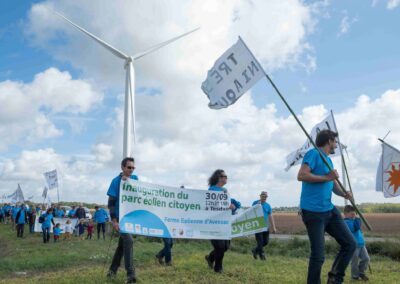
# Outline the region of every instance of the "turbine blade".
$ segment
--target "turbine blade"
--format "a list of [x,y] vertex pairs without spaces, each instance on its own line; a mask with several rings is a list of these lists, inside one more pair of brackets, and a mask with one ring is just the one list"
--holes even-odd
[[148,49],[142,52],[140,52],[133,56],[134,61],[135,60],[140,58],[161,48],[179,39],[196,31],[200,29],[200,27],[185,33],[179,36],[173,38],[161,43],[151,47]]
[[74,23],[59,12],[53,10],[54,14],[55,13],[69,23],[79,30],[87,35],[96,41],[112,53],[118,57],[125,60],[129,58],[130,57],[126,55],[122,52],[112,46],[96,36]]

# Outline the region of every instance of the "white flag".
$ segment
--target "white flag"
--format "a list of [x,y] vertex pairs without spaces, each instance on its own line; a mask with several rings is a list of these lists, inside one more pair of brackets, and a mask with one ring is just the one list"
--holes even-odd
[[[295,151],[291,152],[286,158],[287,163],[287,167],[285,169],[287,172],[291,167],[301,163],[304,156],[313,146],[309,140],[307,138],[307,140],[303,145],[303,146]],[[329,129],[335,132],[337,132],[332,114],[328,114],[330,115],[327,117],[319,123],[315,125],[311,131],[310,135],[313,140],[314,141],[315,141],[317,134],[322,130]],[[333,155],[340,155],[339,147],[338,147]],[[346,148],[346,146],[342,145],[341,144],[342,149]]]
[[377,171],[376,182],[376,191],[383,191],[384,197],[387,198],[398,196],[400,195],[400,151],[390,145],[386,143],[382,143],[382,153],[378,167]]
[[58,182],[57,171],[56,169],[48,172],[43,173],[46,180],[48,187],[50,190],[58,187]]
[[48,188],[46,187],[44,187],[44,189],[42,193],[42,197],[45,199],[47,196]]
[[14,204],[19,202],[22,203],[24,202],[24,196],[21,188],[19,184],[18,185],[18,186],[16,190],[13,194],[8,197],[11,198],[11,203],[13,203]]
[[206,80],[202,84],[201,88],[210,100],[209,107],[213,109],[218,109],[225,108],[234,103],[261,78],[263,77],[264,73],[262,68],[252,54],[240,37],[239,37],[238,41],[219,58],[217,60],[212,68],[208,72]]

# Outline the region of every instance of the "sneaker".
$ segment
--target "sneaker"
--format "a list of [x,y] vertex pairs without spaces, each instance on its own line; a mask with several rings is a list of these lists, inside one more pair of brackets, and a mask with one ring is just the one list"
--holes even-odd
[[157,254],[155,257],[159,264],[163,265],[164,264],[163,257],[161,257],[161,256]]
[[116,276],[116,272],[115,272],[111,270],[109,270],[106,275],[108,279],[109,278],[112,278]]
[[360,277],[352,277],[352,280],[356,281],[360,280]]
[[364,274],[360,274],[360,279],[364,281],[369,281],[369,278]]
[[266,256],[263,254],[261,254],[260,257],[261,260],[266,261]]
[[206,254],[205,259],[206,260],[209,267],[210,268],[212,269],[213,267],[213,263],[210,259],[208,254],[207,256]]
[[334,277],[330,277],[328,276],[327,284],[336,284],[336,281]]
[[222,268],[217,270],[214,269],[214,272],[217,273],[223,273],[223,269]]
[[135,276],[130,276],[128,277],[127,278],[126,283],[136,283],[136,281],[137,281]]
[[168,266],[172,266],[172,261],[167,262],[165,263],[167,267]]
[[255,249],[252,249],[251,251],[254,259],[257,259],[257,254]]

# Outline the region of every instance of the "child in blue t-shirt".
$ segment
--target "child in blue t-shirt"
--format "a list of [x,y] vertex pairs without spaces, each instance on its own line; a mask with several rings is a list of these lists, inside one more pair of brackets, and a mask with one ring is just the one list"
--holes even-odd
[[59,240],[60,235],[62,230],[60,227],[60,223],[57,223],[55,227],[53,228],[53,232],[54,242],[58,242]]
[[356,218],[356,213],[354,207],[350,205],[345,205],[344,212],[345,218],[344,220],[348,227],[352,233],[357,243],[357,247],[354,253],[351,264],[351,272],[353,280],[359,280],[368,281],[369,279],[365,274],[370,260],[365,244],[364,238],[361,229],[361,222],[360,218]]

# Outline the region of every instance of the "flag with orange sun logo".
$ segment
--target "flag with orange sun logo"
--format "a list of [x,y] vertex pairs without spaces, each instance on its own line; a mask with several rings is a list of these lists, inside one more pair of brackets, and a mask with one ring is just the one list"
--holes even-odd
[[385,198],[395,197],[400,195],[400,151],[395,148],[387,143],[383,142],[382,145],[382,153],[377,171],[376,184],[376,191],[382,191]]

